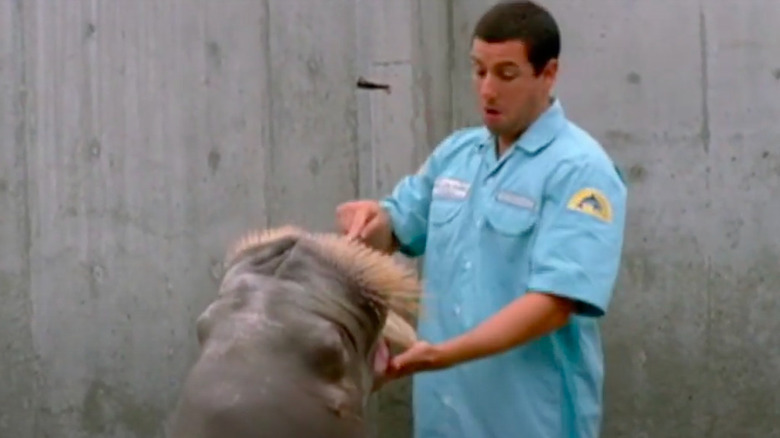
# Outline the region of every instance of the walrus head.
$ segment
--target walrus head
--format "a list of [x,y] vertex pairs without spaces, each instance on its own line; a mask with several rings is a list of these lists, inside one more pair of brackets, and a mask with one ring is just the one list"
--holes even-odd
[[[250,261],[258,264],[265,260],[267,269],[274,266],[275,274],[283,278],[288,274],[294,282],[306,275],[302,261],[286,270],[280,267],[292,249],[300,249],[313,264],[305,267],[316,268],[317,274],[312,271],[309,275],[320,275],[313,282],[329,276],[343,285],[331,299],[346,298],[367,316],[378,318],[382,337],[398,347],[409,348],[417,339],[415,331],[406,318],[415,316],[418,306],[421,288],[415,271],[402,265],[389,256],[373,249],[359,242],[340,235],[327,233],[309,233],[294,225],[248,232],[234,244],[225,256],[224,265],[226,273],[243,259],[244,264],[249,261],[249,254],[257,256]],[[370,333],[369,338],[375,337],[378,333]]]
[[[416,273],[388,256],[341,235],[309,233],[297,227],[288,226],[251,232],[240,238],[229,250],[224,261],[225,272],[221,282],[218,297],[197,320],[197,333],[203,352],[201,357],[213,357],[211,370],[225,369],[239,358],[254,367],[256,373],[279,373],[294,381],[295,389],[274,389],[288,395],[296,391],[311,393],[323,401],[337,416],[361,419],[370,392],[378,357],[388,361],[387,342],[404,349],[416,341],[415,331],[406,318],[415,315],[420,292]],[[196,372],[205,377],[206,365],[198,365]],[[221,379],[216,371],[207,380]]]

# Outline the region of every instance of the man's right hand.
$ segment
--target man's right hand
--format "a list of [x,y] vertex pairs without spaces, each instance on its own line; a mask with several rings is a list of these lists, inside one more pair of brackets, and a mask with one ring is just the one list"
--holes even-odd
[[389,253],[394,251],[395,247],[390,218],[377,201],[373,200],[358,200],[344,203],[339,205],[336,210],[337,224],[339,231],[351,239],[357,239],[374,248]]

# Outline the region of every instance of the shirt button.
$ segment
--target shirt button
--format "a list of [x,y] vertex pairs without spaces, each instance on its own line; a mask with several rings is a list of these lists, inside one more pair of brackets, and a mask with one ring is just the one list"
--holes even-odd
[[468,261],[464,263],[464,268],[468,270],[469,269],[471,268],[471,263],[472,262]]
[[475,221],[477,227],[481,227],[483,223],[483,220],[480,218]]
[[453,308],[453,310],[456,315],[460,315],[461,309],[459,305],[455,305]]

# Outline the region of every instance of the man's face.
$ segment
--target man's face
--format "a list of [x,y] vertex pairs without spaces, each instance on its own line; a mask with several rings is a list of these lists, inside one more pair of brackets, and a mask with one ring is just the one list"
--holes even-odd
[[473,83],[478,96],[481,114],[484,123],[491,132],[500,137],[513,137],[525,130],[546,107],[557,71],[557,63],[554,59],[537,75],[528,59],[525,46],[522,42],[513,40],[499,43],[488,43],[478,39],[474,39],[471,53],[473,77]]

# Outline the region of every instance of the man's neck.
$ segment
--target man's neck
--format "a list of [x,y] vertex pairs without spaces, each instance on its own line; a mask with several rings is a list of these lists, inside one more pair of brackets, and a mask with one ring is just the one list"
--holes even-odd
[[520,133],[512,137],[500,136],[496,137],[495,146],[496,157],[500,159],[503,155],[521,136],[523,131],[520,132]]
[[541,117],[552,105],[554,101],[554,97],[550,96],[536,111],[529,124],[523,127],[513,134],[509,135],[497,136],[495,147],[497,158],[499,158],[523,135],[531,125]]

